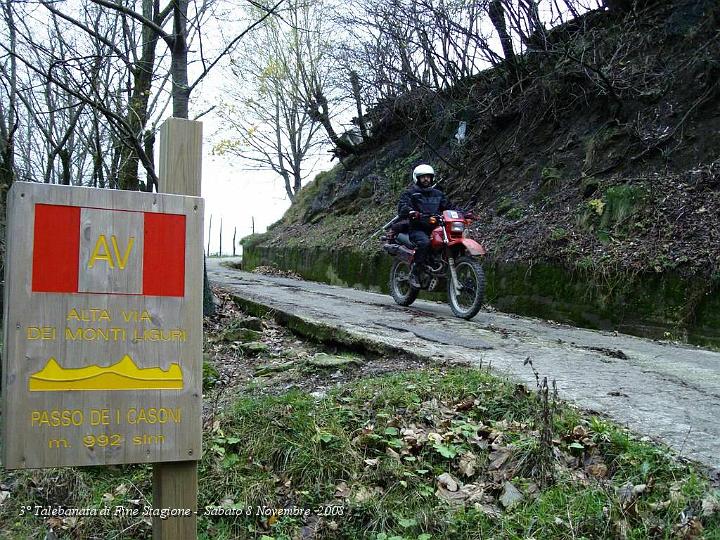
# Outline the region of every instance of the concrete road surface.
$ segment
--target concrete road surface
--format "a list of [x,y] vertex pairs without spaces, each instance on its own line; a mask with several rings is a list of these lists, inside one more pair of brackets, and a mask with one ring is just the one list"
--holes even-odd
[[681,454],[716,470],[720,469],[720,354],[699,348],[665,343],[619,334],[581,329],[536,319],[482,311],[470,322],[455,318],[446,304],[418,300],[411,307],[400,307],[386,295],[298,280],[247,273],[220,266],[218,259],[208,259],[208,272],[211,281],[245,299],[302,321],[327,327],[343,336],[384,348],[399,349],[432,360],[468,362],[486,367],[489,363],[496,373],[535,386],[535,376],[524,362],[529,356],[540,375],[556,380],[561,397],[585,409],[603,413],[634,431],[665,443]]

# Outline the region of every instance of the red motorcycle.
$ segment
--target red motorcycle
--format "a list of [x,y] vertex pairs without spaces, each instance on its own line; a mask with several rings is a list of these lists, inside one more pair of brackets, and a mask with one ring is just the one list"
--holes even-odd
[[467,227],[472,221],[472,215],[448,209],[440,215],[422,216],[421,218],[436,226],[430,234],[431,250],[420,278],[421,289],[410,286],[409,275],[415,252],[415,246],[410,240],[407,230],[407,222],[397,222],[397,218],[385,226],[386,235],[380,238],[384,241],[383,249],[395,258],[390,273],[389,287],[391,295],[397,304],[407,307],[413,303],[421,290],[435,291],[443,280],[446,282],[450,307],[455,316],[466,319],[474,317],[480,309],[483,302],[485,281],[483,269],[478,257],[485,255],[486,251],[482,245],[468,237]]

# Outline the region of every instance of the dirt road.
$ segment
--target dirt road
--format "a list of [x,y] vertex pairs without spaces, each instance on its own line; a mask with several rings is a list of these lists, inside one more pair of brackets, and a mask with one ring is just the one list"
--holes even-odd
[[208,271],[211,281],[253,303],[263,305],[305,324],[317,326],[337,335],[338,341],[360,341],[368,345],[403,350],[430,360],[491,365],[495,373],[535,386],[535,376],[525,361],[529,356],[540,375],[556,380],[561,397],[583,408],[605,414],[634,431],[665,443],[681,454],[715,469],[720,469],[720,353],[622,335],[576,328],[535,319],[481,311],[472,321],[464,321],[453,317],[447,305],[419,300],[409,308],[397,306],[389,296],[291,279],[247,273],[223,267],[217,259],[208,259]]

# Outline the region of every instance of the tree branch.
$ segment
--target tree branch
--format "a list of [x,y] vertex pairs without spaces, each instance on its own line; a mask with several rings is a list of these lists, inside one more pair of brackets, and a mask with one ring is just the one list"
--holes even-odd
[[107,119],[117,125],[126,134],[123,138],[123,142],[129,145],[136,151],[146,170],[147,174],[151,177],[153,181],[158,181],[152,165],[145,154],[139,142],[123,118],[109,109],[103,104],[92,99],[87,96],[82,94],[60,80],[52,76],[51,72],[52,68],[47,73],[41,70],[0,42],[0,48],[4,49],[8,54],[21,61],[26,67],[64,90],[69,94],[86,103],[103,114]]
[[[273,7],[266,11],[266,14],[249,26],[233,39],[209,66],[207,66],[194,82],[189,87],[188,91],[191,92],[220,60],[234,47],[236,43],[257,26],[266,20],[269,16],[274,14],[279,7],[285,0],[279,0]],[[95,1],[102,1],[100,0],[92,0]]]
[[77,20],[70,16],[63,13],[52,7],[51,3],[46,0],[42,0],[42,5],[52,13],[78,27],[87,33],[99,40],[108,47],[123,60],[126,65],[131,66],[131,63],[124,52],[119,49],[109,40],[80,21]]
[[94,3],[121,12],[138,21],[154,31],[167,43],[169,47],[173,47],[174,40],[173,36],[169,34],[160,26],[153,21],[144,17],[138,13],[124,6],[110,2],[106,0],[90,0]]

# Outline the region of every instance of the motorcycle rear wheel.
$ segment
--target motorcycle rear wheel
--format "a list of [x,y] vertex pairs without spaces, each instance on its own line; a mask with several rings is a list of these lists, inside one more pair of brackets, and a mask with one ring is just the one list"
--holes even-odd
[[459,258],[455,265],[456,272],[461,290],[459,294],[455,295],[452,280],[449,276],[447,281],[448,289],[448,300],[452,311],[455,316],[465,319],[470,319],[476,315],[480,310],[484,300],[485,279],[483,270],[480,262],[471,257],[465,256]]
[[402,306],[410,306],[416,299],[420,290],[411,287],[409,282],[410,268],[410,264],[401,260],[395,260],[390,271],[389,287],[390,293],[396,303]]

